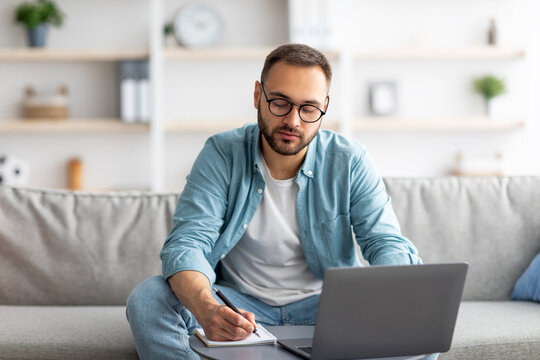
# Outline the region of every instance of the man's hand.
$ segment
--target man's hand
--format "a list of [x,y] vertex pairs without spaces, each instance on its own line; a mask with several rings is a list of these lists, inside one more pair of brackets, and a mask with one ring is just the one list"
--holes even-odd
[[224,305],[217,305],[200,314],[199,318],[197,320],[204,330],[205,334],[210,340],[219,341],[241,340],[244,339],[254,332],[255,315],[242,309],[237,309],[244,315],[242,316],[238,314],[228,307]]
[[207,337],[212,340],[217,341],[240,340],[246,338],[253,332],[255,324],[255,317],[253,313],[240,309],[241,315],[224,305],[220,305],[213,297],[210,288],[210,284],[207,278],[201,273],[194,271],[182,271],[169,277],[168,281],[175,295],[186,308],[190,310],[204,330]]

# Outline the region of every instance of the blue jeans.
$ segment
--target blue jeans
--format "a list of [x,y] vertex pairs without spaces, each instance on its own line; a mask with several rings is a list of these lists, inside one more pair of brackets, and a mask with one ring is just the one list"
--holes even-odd
[[[198,360],[199,356],[190,349],[188,340],[195,328],[199,327],[197,321],[190,311],[180,303],[172,291],[167,281],[161,276],[154,276],[140,283],[134,288],[127,301],[126,313],[133,334],[140,359],[189,359]],[[271,306],[251,296],[243,294],[232,288],[217,283],[214,287],[220,290],[238,307],[253,312],[256,317],[256,321],[264,326],[299,325],[315,325],[319,300],[319,296],[315,296],[282,306]],[[438,354],[432,354],[425,358],[431,360],[436,359]]]

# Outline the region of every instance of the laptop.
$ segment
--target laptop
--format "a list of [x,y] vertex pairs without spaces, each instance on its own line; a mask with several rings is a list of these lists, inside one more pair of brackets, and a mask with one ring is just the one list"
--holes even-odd
[[381,266],[350,268],[330,268],[325,273],[313,339],[281,339],[277,342],[294,353],[306,359],[351,359],[408,356],[445,352],[450,349],[451,343],[468,267],[466,263],[396,266]]

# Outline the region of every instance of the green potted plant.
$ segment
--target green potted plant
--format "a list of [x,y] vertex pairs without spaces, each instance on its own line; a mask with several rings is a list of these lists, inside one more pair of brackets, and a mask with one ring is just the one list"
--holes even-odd
[[172,46],[172,40],[174,40],[174,26],[172,22],[167,22],[169,23],[165,23],[163,27],[163,34],[166,48],[167,47]]
[[16,9],[16,14],[15,18],[16,22],[23,24],[26,28],[28,32],[29,43],[31,47],[42,47],[45,45],[48,27],[50,25],[57,27],[62,26],[65,18],[65,14],[60,9],[53,0],[37,0],[30,2],[25,2],[19,5]]
[[491,115],[491,108],[492,100],[496,97],[506,92],[506,87],[505,82],[501,79],[495,76],[491,75],[486,75],[486,76],[475,78],[473,82],[474,88],[477,92],[483,96],[485,101],[485,107],[486,115]]

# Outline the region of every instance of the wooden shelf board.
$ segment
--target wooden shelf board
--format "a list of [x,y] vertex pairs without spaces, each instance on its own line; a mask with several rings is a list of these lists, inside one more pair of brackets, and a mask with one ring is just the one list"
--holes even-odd
[[[523,58],[525,54],[524,49],[492,46],[471,46],[469,47],[443,48],[427,47],[411,47],[380,49],[368,49],[352,51],[355,60],[473,60],[498,60]],[[124,59],[149,59],[149,50],[98,50],[31,48],[0,48],[0,61],[8,62],[35,61],[118,61]],[[163,49],[164,58],[170,60],[263,60],[275,46],[255,46],[251,47],[213,47],[193,49],[178,47],[170,47]],[[331,61],[339,58],[339,51],[322,51]]]
[[352,56],[357,60],[506,60],[523,58],[526,52],[522,49],[492,46],[482,45],[484,46],[476,46],[449,48],[423,47],[410,47],[383,49],[370,49],[354,51]]
[[165,128],[166,132],[175,133],[208,133],[210,132],[215,133],[229,130],[240,127],[250,121],[234,120],[210,120],[188,119],[171,119],[165,123]]
[[[502,131],[517,130],[524,127],[524,121],[520,120],[506,119],[493,119],[485,117],[468,117],[420,119],[389,117],[366,117],[356,119],[353,124],[354,131]],[[186,119],[171,119],[165,123],[165,131],[172,133],[202,133],[227,131],[242,126],[246,123],[251,121],[212,119],[214,120]],[[321,128],[339,131],[340,127],[337,120],[328,119],[323,122]]]
[[75,119],[65,119],[61,120],[55,119],[34,119],[30,120],[24,119],[16,119],[0,120],[0,135],[7,133],[90,133],[94,132],[103,133],[136,133],[147,132],[149,128],[149,124],[141,123],[125,123],[118,119],[90,118],[85,119],[81,118]]
[[[165,123],[165,131],[172,133],[215,133],[234,129],[235,128],[241,127],[247,123],[255,121],[251,119],[242,121],[243,120],[211,119],[213,120],[187,119],[171,119]],[[338,122],[334,120],[324,120],[320,128],[327,129],[338,130]]]
[[454,130],[461,131],[503,131],[520,129],[524,127],[524,121],[512,119],[503,119],[483,117],[466,117],[446,118],[416,119],[384,117],[366,117],[364,118],[358,118],[353,124],[353,129],[359,131],[427,131],[431,130],[440,131],[450,131]]
[[[513,48],[482,46],[471,46],[473,47],[447,48],[413,47],[409,48],[373,49],[358,50],[353,52],[354,59],[361,60],[491,60],[518,59],[524,57],[525,53],[523,49]],[[149,50],[80,50],[37,48],[1,48],[0,53],[0,61],[8,62],[35,61],[118,61],[124,59],[147,59],[149,55]],[[163,50],[164,58],[170,60],[263,60],[274,47],[262,47],[215,47],[192,49],[177,47],[170,47]],[[331,61],[339,58],[339,51],[322,51]]]
[[[356,119],[353,125],[354,131],[499,131],[516,130],[524,127],[524,122],[520,120],[510,120],[494,119],[478,117],[465,118],[427,119],[420,120],[401,118],[385,118],[368,117]],[[65,120],[49,119],[36,119],[32,120],[20,119],[14,119],[0,120],[0,134],[11,133],[90,133],[94,132],[103,133],[135,133],[148,132],[150,124],[146,123],[125,123],[118,119],[90,118],[78,118]],[[174,133],[213,133],[230,130],[242,126],[252,120],[228,120],[216,119],[210,120],[188,119],[171,119],[164,124],[165,132]],[[320,128],[339,131],[339,124],[337,120],[325,120]]]
[[125,59],[146,59],[150,56],[148,50],[70,50],[39,48],[35,49],[29,48],[17,48],[13,49],[3,48],[0,51],[0,61],[6,62],[45,61],[117,61]]
[[[267,46],[263,47],[257,46],[252,47],[212,47],[195,49],[191,49],[179,47],[171,47],[163,49],[164,58],[170,60],[264,60],[269,53],[277,46]],[[338,57],[338,52],[332,51],[323,51],[329,60],[336,60]]]

